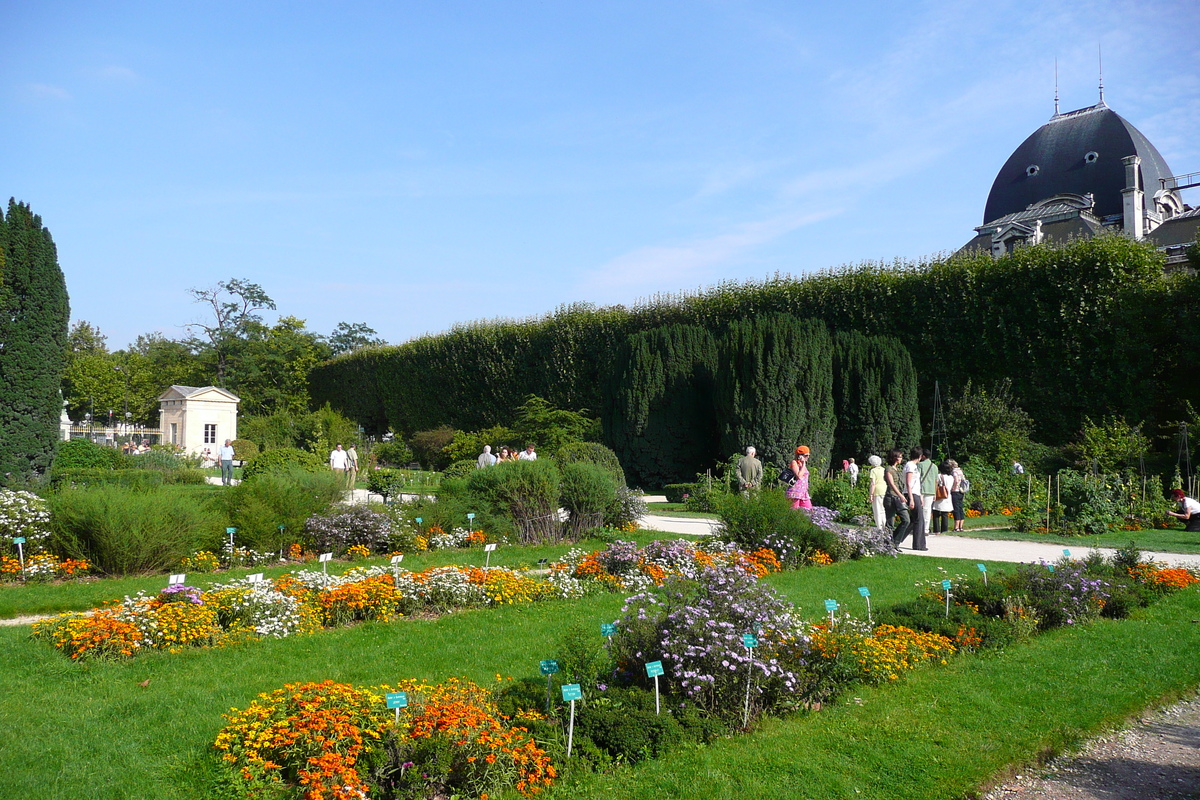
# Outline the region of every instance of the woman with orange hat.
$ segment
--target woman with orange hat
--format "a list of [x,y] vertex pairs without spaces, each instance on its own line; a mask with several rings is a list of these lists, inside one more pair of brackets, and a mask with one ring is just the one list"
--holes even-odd
[[795,457],[791,463],[790,468],[795,478],[794,482],[787,488],[786,495],[793,500],[792,509],[813,508],[809,491],[809,471],[807,465],[810,455],[809,447],[802,445],[796,448]]

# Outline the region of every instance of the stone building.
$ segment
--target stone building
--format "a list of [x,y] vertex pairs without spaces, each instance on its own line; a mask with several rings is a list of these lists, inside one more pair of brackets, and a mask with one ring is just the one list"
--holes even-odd
[[214,454],[226,439],[237,439],[237,418],[239,397],[224,389],[215,386],[195,387],[173,385],[160,396],[160,424],[163,442],[177,445],[192,454],[201,454],[206,448]]
[[1134,126],[1107,106],[1102,96],[1098,105],[1063,113],[1057,112],[1014,151],[996,176],[985,206],[984,221],[963,250],[985,249],[998,256],[1022,245],[1096,235],[1108,229],[1156,244],[1168,254],[1168,265],[1186,261],[1185,248],[1196,242],[1200,211],[1185,204],[1179,191],[1200,185],[1200,173],[1181,175],[1174,174],[1153,144]]

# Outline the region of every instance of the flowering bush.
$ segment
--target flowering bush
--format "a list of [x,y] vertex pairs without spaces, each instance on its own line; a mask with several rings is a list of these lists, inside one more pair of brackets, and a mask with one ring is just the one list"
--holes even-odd
[[[239,790],[247,796],[301,797],[310,800],[327,798],[487,796],[510,787],[529,797],[552,784],[557,771],[524,728],[506,726],[487,690],[467,681],[452,679],[437,686],[410,680],[391,688],[365,689],[334,682],[288,684],[273,692],[262,694],[244,710],[232,709],[214,744]],[[406,691],[410,705],[401,710],[398,724],[384,703],[384,692]]]
[[[262,637],[280,638],[301,633],[311,632],[320,628],[320,621],[315,609],[294,594],[289,594],[266,581],[254,582],[242,579],[213,586],[205,596],[206,601],[216,610],[219,623],[227,632],[247,633]],[[284,586],[289,584],[281,579]]]
[[309,517],[305,525],[305,534],[320,552],[344,553],[351,545],[360,545],[372,552],[385,552],[388,548],[393,531],[392,518],[387,513],[374,510],[367,506],[357,505],[336,508],[325,514],[317,514]]
[[1089,575],[1083,563],[1064,560],[1050,569],[1046,563],[1018,565],[1015,574],[1006,580],[1006,585],[1013,591],[1026,595],[1036,611],[1043,629],[1087,622],[1098,618],[1109,596],[1110,583],[1104,579]]
[[938,659],[944,664],[945,657],[956,652],[956,647],[949,638],[935,633],[919,632],[906,627],[883,624],[873,629],[863,621],[844,618],[833,628],[823,624],[812,627],[811,642],[814,655],[826,662],[821,668],[826,671],[833,670],[843,681],[854,680],[866,683],[879,683],[897,680],[903,672],[913,669],[922,662]]
[[7,539],[6,543],[14,554],[17,549],[11,540],[15,537],[24,537],[26,541],[24,548],[25,554],[36,553],[43,549],[50,535],[50,516],[46,502],[36,495],[26,491],[13,491],[0,488],[0,537]]
[[[52,554],[43,552],[34,554],[27,557],[23,574],[26,581],[47,581],[57,579],[69,579],[83,576],[91,572],[91,563],[84,559],[60,559]],[[0,580],[19,580],[22,576],[21,560],[16,556],[0,555]]]
[[217,555],[207,550],[202,550],[185,557],[181,561],[181,567],[190,572],[205,573],[210,573],[215,571],[220,568],[221,562]]
[[117,609],[93,610],[89,613],[69,612],[35,623],[31,634],[33,638],[49,642],[73,660],[107,660],[133,656],[143,645],[143,632],[133,623],[118,617]]
[[[695,579],[671,578],[658,590],[646,591],[627,598],[613,642],[613,657],[624,672],[643,682],[646,662],[662,660],[672,689],[712,715],[740,715],[748,677],[753,679],[752,703],[758,711],[779,706],[787,696],[801,692],[809,681],[804,673],[806,644],[805,627],[796,617],[792,608],[768,586],[738,567],[723,566],[705,569]],[[742,636],[748,633],[757,633],[760,646],[752,652],[744,646]],[[783,657],[785,647],[793,656]]]

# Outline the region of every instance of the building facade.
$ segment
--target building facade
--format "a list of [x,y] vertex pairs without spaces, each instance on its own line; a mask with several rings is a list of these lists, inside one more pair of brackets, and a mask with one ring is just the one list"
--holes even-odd
[[215,454],[226,439],[237,439],[237,420],[239,397],[224,389],[215,386],[195,387],[173,385],[160,396],[160,425],[163,442],[173,444],[192,454],[201,454],[206,449]]

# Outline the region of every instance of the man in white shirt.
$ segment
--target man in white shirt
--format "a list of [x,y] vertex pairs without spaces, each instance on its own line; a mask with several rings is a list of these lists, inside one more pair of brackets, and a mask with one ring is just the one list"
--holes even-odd
[[915,447],[910,450],[910,459],[904,466],[905,490],[905,498],[913,518],[912,522],[913,550],[927,550],[925,539],[928,521],[925,515],[920,481],[919,464],[923,455],[921,447]]
[[534,444],[528,443],[525,450],[522,451],[518,456],[518,460],[533,461],[537,460],[537,456]]
[[494,466],[497,462],[497,457],[493,454],[492,454],[490,445],[485,445],[482,452],[477,460],[477,467],[481,469],[487,467]]
[[347,453],[339,442],[331,453],[329,460],[330,466],[334,473],[344,482],[349,463],[349,459]]
[[222,485],[232,485],[233,475],[233,462],[235,455],[234,449],[231,444],[231,440],[226,439],[224,445],[218,449],[218,460],[220,465]]
[[860,473],[860,469],[854,458],[850,458],[848,461],[847,471],[849,475],[851,486],[856,486]]

